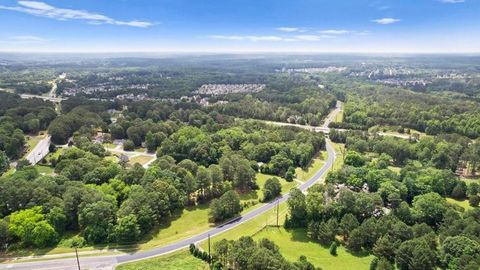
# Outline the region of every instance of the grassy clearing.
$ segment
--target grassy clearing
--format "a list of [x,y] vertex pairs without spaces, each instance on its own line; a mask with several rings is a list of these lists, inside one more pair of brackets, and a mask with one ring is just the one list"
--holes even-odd
[[154,230],[144,238],[146,239],[137,246],[140,250],[166,245],[174,242],[180,239],[183,239],[206,231],[212,227],[214,227],[214,224],[208,222],[209,203],[193,207],[188,207],[176,216],[172,218],[170,222],[165,223]]
[[262,190],[265,183],[269,178],[277,178],[280,182],[282,186],[282,194],[284,194],[290,191],[290,190],[298,185],[298,183],[294,181],[290,182],[287,181],[283,178],[277,176],[269,175],[261,173],[257,173],[256,178],[256,182],[259,188],[258,190],[253,190],[247,193],[240,194],[241,203],[250,202],[248,201],[261,202],[262,199],[263,201],[263,192]]
[[466,183],[467,185],[471,183],[479,183],[480,185],[480,179],[479,177],[475,178],[469,178],[461,177],[460,179]]
[[102,143],[102,145],[106,148],[112,148],[112,149],[118,146],[112,143]]
[[275,242],[279,247],[280,251],[288,261],[296,261],[302,255],[306,256],[308,260],[316,266],[326,270],[331,270],[368,269],[373,256],[369,255],[358,256],[350,254],[343,246],[339,246],[337,250],[338,256],[331,256],[329,252],[329,247],[325,247],[309,239],[305,229],[298,229],[286,230],[283,228],[271,227],[267,227],[254,236],[254,239],[259,240],[263,238],[267,238]]
[[54,168],[53,168],[49,166],[41,165],[38,164],[34,166],[38,173],[48,175],[52,174],[54,172]]
[[462,207],[465,211],[470,210],[475,208],[471,206],[470,205],[468,199],[462,200],[458,200],[451,198],[446,198],[446,199],[448,203]]
[[389,135],[394,136],[412,136],[416,135],[420,138],[427,136],[424,132],[421,132],[416,130],[410,129],[410,133],[409,134],[405,132],[403,133],[398,132],[398,128],[400,127],[392,126],[374,126],[370,128],[369,131],[376,130],[381,131],[379,132],[384,132]]
[[186,270],[204,270],[209,269],[208,264],[201,260],[192,256],[187,250],[182,250],[182,251],[169,254],[162,256],[136,262],[120,265],[116,267],[116,270],[155,270],[159,269],[166,270],[175,270],[179,269]]
[[343,166],[345,150],[345,146],[346,145],[342,144],[331,142],[332,145],[336,153],[336,158],[332,167],[330,170],[337,170],[341,168]]
[[296,172],[296,176],[298,180],[304,182],[311,178],[325,163],[326,156],[326,152],[320,152],[312,161],[310,164],[307,169],[297,168],[295,172]]
[[153,157],[144,155],[140,155],[130,158],[128,162],[131,165],[135,165],[133,164],[138,163],[143,166],[144,165],[153,159]]

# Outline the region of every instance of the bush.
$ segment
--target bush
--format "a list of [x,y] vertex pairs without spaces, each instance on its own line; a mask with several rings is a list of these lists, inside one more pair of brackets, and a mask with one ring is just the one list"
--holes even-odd
[[264,185],[263,190],[263,199],[264,201],[268,201],[280,195],[281,191],[281,185],[278,179],[274,177],[275,178],[271,178],[267,179]]
[[330,248],[329,250],[331,255],[336,256],[337,256],[337,244],[336,242],[332,242],[331,246],[330,244]]
[[123,144],[123,147],[124,151],[133,151],[135,149],[135,145],[133,141],[129,140],[125,140]]
[[480,197],[477,195],[471,195],[469,198],[469,202],[470,206],[474,207],[478,207],[480,202]]

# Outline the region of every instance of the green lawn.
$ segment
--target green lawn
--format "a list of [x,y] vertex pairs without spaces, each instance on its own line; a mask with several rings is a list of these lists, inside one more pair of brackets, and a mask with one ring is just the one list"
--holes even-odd
[[454,205],[457,205],[463,208],[465,211],[473,209],[475,207],[470,206],[468,200],[469,199],[462,200],[458,200],[451,198],[446,198],[447,202]]
[[175,270],[179,269],[186,270],[204,270],[209,269],[208,264],[201,260],[192,256],[188,251],[182,249],[182,251],[173,253],[162,256],[136,262],[120,265],[116,267],[116,270]]
[[369,269],[370,263],[373,258],[371,255],[355,256],[348,252],[343,246],[339,246],[337,250],[338,255],[334,256],[330,255],[328,247],[324,247],[317,243],[310,240],[307,236],[305,229],[298,229],[286,230],[283,228],[267,227],[254,236],[254,239],[259,240],[263,238],[267,238],[273,241],[278,245],[283,256],[290,261],[296,261],[302,255],[306,256],[309,261],[317,267],[320,267],[325,270],[344,270],[355,269],[360,270],[365,269]]
[[258,190],[253,190],[247,193],[240,194],[241,203],[244,203],[249,201],[260,202],[263,198],[263,192],[262,190],[265,183],[269,178],[273,178],[273,177],[277,178],[280,182],[282,186],[282,194],[284,194],[290,191],[290,190],[298,185],[298,182],[293,181],[291,182],[286,181],[285,179],[277,176],[269,175],[261,173],[257,173],[256,178],[256,182],[259,188]]
[[128,162],[131,165],[135,165],[133,164],[138,163],[143,166],[144,165],[153,159],[153,157],[144,155],[140,155],[130,158]]
[[139,244],[138,248],[143,249],[148,249],[169,244],[181,239],[183,239],[206,231],[215,225],[208,222],[209,204],[205,204],[194,207],[188,207],[182,211],[182,213],[177,216],[172,218],[170,222],[162,225],[146,236],[145,240]]
[[336,153],[336,158],[332,168],[330,169],[336,170],[340,169],[343,165],[344,158],[345,146],[346,145],[342,144],[331,142],[332,145]]
[[467,183],[467,185],[471,183],[479,183],[480,185],[480,179],[477,175],[477,178],[470,178],[460,177],[460,179],[466,183]]
[[112,149],[116,147],[118,145],[116,145],[112,143],[103,143],[102,145],[106,148],[112,148]]
[[49,175],[53,173],[54,172],[54,168],[53,168],[49,166],[41,165],[38,164],[34,166],[35,168],[38,172],[38,173],[43,174]]
[[325,163],[326,156],[326,152],[320,152],[312,161],[308,167],[307,169],[298,168],[295,170],[297,179],[300,181],[304,182],[311,178]]

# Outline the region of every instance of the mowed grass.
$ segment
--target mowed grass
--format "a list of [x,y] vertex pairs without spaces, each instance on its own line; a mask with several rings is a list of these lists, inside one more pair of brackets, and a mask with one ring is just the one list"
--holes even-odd
[[336,154],[336,158],[332,167],[333,168],[329,169],[334,171],[340,169],[343,165],[344,162],[345,146],[346,145],[342,144],[331,142],[332,145]]
[[180,269],[185,270],[205,270],[210,268],[207,263],[193,256],[186,250],[181,250],[183,251],[173,253],[162,256],[136,262],[120,265],[115,268],[117,270],[174,270]]
[[326,156],[326,152],[320,152],[311,162],[308,167],[308,168],[304,169],[300,168],[295,169],[296,177],[299,181],[304,182],[310,179],[321,168],[325,163]]
[[209,222],[209,204],[204,204],[193,207],[188,207],[176,216],[171,218],[170,222],[166,222],[155,229],[144,238],[144,240],[139,243],[138,248],[142,250],[152,248],[169,244],[179,240],[202,233],[215,226],[215,224]]
[[462,207],[465,211],[470,210],[475,208],[471,206],[470,205],[468,199],[462,200],[458,200],[451,198],[446,198],[446,199],[448,203]]
[[263,188],[266,181],[271,178],[276,178],[280,181],[282,188],[282,194],[284,194],[290,191],[290,190],[298,185],[298,183],[294,181],[290,182],[287,181],[283,178],[277,176],[260,173],[257,173],[256,178],[256,182],[259,188],[259,189],[248,192],[247,193],[239,194],[240,196],[241,203],[244,203],[249,201],[260,202],[263,200]]
[[129,159],[128,163],[131,165],[135,165],[133,164],[138,163],[141,165],[144,165],[153,159],[153,157],[145,155],[137,155],[139,156],[135,156]]
[[337,247],[337,256],[332,256],[329,252],[329,247],[324,247],[308,238],[307,234],[305,229],[295,229],[287,230],[282,227],[267,227],[254,236],[255,241],[264,238],[268,238],[278,245],[281,253],[286,259],[292,262],[297,261],[300,256],[303,255],[307,257],[307,259],[317,267],[320,267],[325,270],[346,270],[355,269],[360,270],[365,269],[365,270],[369,269],[370,263],[373,258],[372,255],[357,256],[350,253],[342,246]]
[[51,166],[41,165],[38,164],[34,166],[38,173],[48,175],[52,174],[54,172],[54,168],[50,167]]

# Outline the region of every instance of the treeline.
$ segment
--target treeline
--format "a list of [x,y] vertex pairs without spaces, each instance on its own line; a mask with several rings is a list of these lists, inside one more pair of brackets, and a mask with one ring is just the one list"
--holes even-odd
[[[445,97],[441,97],[428,94],[414,93],[397,88],[392,88],[377,86],[362,86],[357,87],[355,92],[349,92],[344,111],[345,115],[344,122],[357,127],[367,128],[377,125],[399,126],[416,130],[432,135],[437,135],[441,133],[457,133],[472,138],[477,138],[480,134],[480,113],[478,103],[472,101],[458,100]],[[344,127],[348,128],[347,124],[343,124],[337,127]]]
[[34,133],[47,128],[49,124],[57,115],[52,103],[37,99],[22,99],[17,95],[8,93],[0,92],[0,151],[4,151],[10,159],[15,159],[21,156],[23,152],[25,143],[25,133]]
[[403,166],[409,162],[415,160],[427,166],[431,166],[440,169],[447,169],[453,172],[460,168],[465,168],[471,175],[475,175],[479,165],[480,159],[480,144],[469,139],[469,138],[455,134],[445,134],[433,137],[423,137],[417,141],[413,136],[409,140],[387,136],[370,135],[366,132],[354,131],[347,131],[347,132],[332,130],[330,137],[334,142],[344,143],[348,149],[362,153],[372,152],[379,154],[383,154],[386,159],[392,159],[394,164],[398,166]]

